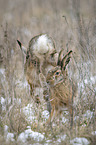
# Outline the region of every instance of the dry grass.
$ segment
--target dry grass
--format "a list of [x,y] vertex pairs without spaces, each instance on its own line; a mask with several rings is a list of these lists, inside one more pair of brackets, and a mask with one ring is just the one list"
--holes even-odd
[[[51,0],[47,1],[40,0],[32,1],[34,0],[29,0],[29,3],[25,0],[20,0],[14,1],[10,0],[6,1],[0,0],[0,20],[1,24],[0,31],[0,144],[9,144],[4,140],[6,140],[4,133],[4,126],[8,125],[9,129],[8,131],[15,134],[15,140],[17,140],[19,134],[25,130],[28,125],[31,126],[32,130],[44,133],[46,138],[43,143],[47,140],[51,140],[49,144],[58,144],[58,138],[65,134],[67,135],[66,140],[61,140],[60,144],[64,144],[69,145],[71,139],[77,136],[85,136],[94,145],[96,140],[96,135],[92,135],[91,132],[96,130],[96,68],[95,66],[96,64],[96,13],[95,0],[89,2],[81,0],[80,2],[81,7],[79,12],[79,4],[74,0],[69,0],[69,2],[61,0],[57,2]],[[30,89],[25,79],[24,72],[24,65],[22,57],[22,53],[15,42],[18,38],[27,46],[30,39],[34,36],[41,33],[48,33],[55,40],[56,46],[57,51],[59,52],[61,48],[64,48],[66,52],[71,49],[74,51],[72,60],[68,68],[68,71],[70,78],[73,78],[77,85],[78,89],[78,95],[75,100],[74,105],[74,114],[75,118],[73,130],[70,131],[69,120],[69,115],[67,112],[63,112],[60,118],[56,118],[52,130],[50,126],[44,126],[45,122],[44,118],[42,117],[42,113],[46,108],[46,103],[42,98],[42,92],[41,95],[41,99],[43,100],[40,106],[35,105],[33,100],[30,96]],[[33,123],[29,121],[23,111],[23,108],[29,104],[33,104],[32,108],[34,112],[35,119],[34,119]],[[32,143],[31,138],[27,142],[28,144]],[[65,118],[64,117],[68,120],[65,122],[61,120]],[[8,143],[12,145],[16,143],[11,141],[12,142]],[[85,115],[88,114],[89,110],[89,117]],[[63,15],[67,18],[63,17]]]

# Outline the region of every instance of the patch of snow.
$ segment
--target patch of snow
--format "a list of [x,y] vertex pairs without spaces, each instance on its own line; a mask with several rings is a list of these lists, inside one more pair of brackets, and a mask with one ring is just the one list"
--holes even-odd
[[26,142],[25,133],[23,131],[18,137],[17,141],[19,141]]
[[14,136],[14,134],[9,132],[8,133],[8,128],[9,128],[6,124],[4,127],[4,136],[7,142],[9,141],[13,141],[11,142],[15,141]]
[[60,144],[61,140],[60,137],[56,142],[59,142]]
[[28,120],[31,124],[35,119],[36,121],[35,112],[32,104],[28,104],[27,106],[23,108],[23,112],[26,116],[27,122]]
[[46,110],[45,109],[42,113],[42,118],[46,120],[45,121],[49,118],[49,112]]
[[89,145],[91,143],[85,138],[81,138],[77,137],[75,138],[69,142],[73,145]]
[[93,77],[93,75],[90,79],[94,85],[95,83],[96,85],[96,76]]
[[56,142],[60,142],[59,143],[65,140],[67,135],[65,134],[66,135],[61,135],[59,138]]
[[36,123],[37,121],[35,116],[29,116],[28,118],[27,116],[27,121],[29,121],[31,123],[35,120]]
[[8,133],[6,137],[6,141],[13,141],[11,142],[15,141],[14,136],[14,134],[12,133]]
[[[8,83],[6,82],[5,69],[1,68],[0,69],[0,74],[1,82],[3,83],[4,81],[4,85],[6,85],[7,87]],[[4,87],[5,87],[6,86],[4,86]]]
[[1,100],[2,110],[2,111],[6,110],[6,99],[2,97],[1,96],[0,102]]
[[89,110],[87,110],[85,114],[83,116],[84,118],[91,119],[93,116],[93,112],[92,112]]
[[65,123],[70,121],[64,117],[62,117],[62,123]]
[[5,124],[4,129],[5,134],[8,133],[8,128],[10,128],[6,125]]
[[1,97],[1,103],[2,105],[5,104],[5,100],[6,102],[5,98]]
[[44,139],[44,135],[43,135],[40,133],[32,131],[30,127],[29,129],[26,130],[19,135],[17,141],[26,142],[28,140],[26,139],[30,139],[29,138],[34,140],[37,141],[42,141]]
[[0,69],[0,73],[4,75],[5,73],[5,69],[1,68]]
[[90,134],[95,135],[96,135],[96,131],[94,131]]
[[48,143],[52,142],[52,140],[47,140],[46,143]]
[[27,129],[31,129],[31,126],[27,126]]
[[33,104],[32,106],[32,104],[28,104],[27,106],[23,108],[23,110],[26,116],[27,115],[31,115],[29,114],[34,115],[34,111],[32,109]]

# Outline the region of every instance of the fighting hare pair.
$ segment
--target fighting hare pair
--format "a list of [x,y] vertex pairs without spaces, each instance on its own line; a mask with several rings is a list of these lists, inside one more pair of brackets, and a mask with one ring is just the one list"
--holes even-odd
[[[58,53],[56,52],[55,45],[51,37],[50,37],[46,34],[41,34],[39,35],[38,35],[34,37],[30,40],[28,48],[25,48],[19,40],[17,40],[18,43],[25,56],[25,60],[24,69],[26,78],[29,84],[31,89],[30,90],[31,95],[34,96],[35,94],[34,93],[36,88],[40,87],[39,75],[40,71],[45,76],[48,70],[54,66],[56,66],[57,63]],[[39,103],[40,101],[38,96],[40,96],[38,95],[36,96],[35,96],[36,102]]]
[[[68,108],[69,111],[72,119],[73,115],[73,100],[75,95],[76,89],[74,84],[69,78],[67,72],[66,67],[69,62],[71,57],[72,51],[69,51],[64,57],[63,54],[63,50],[61,50],[59,54],[57,65],[57,66],[53,68],[47,73],[46,78],[41,72],[40,75],[39,74],[41,84],[44,89],[44,95],[47,101],[47,106],[50,113],[50,118],[48,119],[48,123],[51,119],[51,122],[54,118],[55,117],[61,113],[63,108]],[[71,126],[73,122],[73,118],[71,121]]]
[[[42,86],[44,90],[44,92],[45,98],[47,102],[48,109],[51,115],[50,116],[51,118],[55,118],[53,117],[54,112],[56,112],[55,115],[60,113],[63,107],[63,106],[68,108],[71,115],[72,117],[72,109],[73,111],[72,104],[72,98],[74,97],[75,89],[74,90],[71,88],[74,88],[71,81],[70,80],[67,73],[66,67],[70,60],[71,55],[72,51],[70,51],[64,56],[63,50],[61,50],[59,54],[56,51],[54,43],[51,37],[50,37],[46,34],[42,34],[34,37],[30,40],[28,49],[27,49],[23,46],[19,40],[17,40],[18,43],[21,49],[24,53],[26,57],[24,68],[25,68],[25,72],[26,78],[30,86],[31,90],[31,94],[34,95],[34,88]],[[40,101],[38,97],[38,96],[35,96],[37,104]],[[52,110],[51,108],[52,106]]]

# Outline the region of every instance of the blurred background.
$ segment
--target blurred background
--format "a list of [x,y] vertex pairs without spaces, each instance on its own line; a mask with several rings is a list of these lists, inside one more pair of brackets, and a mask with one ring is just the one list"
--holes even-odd
[[[0,142],[2,145],[9,144],[37,144],[67,144],[73,144],[80,141],[75,137],[80,137],[82,144],[86,144],[95,145],[96,139],[96,73],[96,0],[27,0],[0,0]],[[47,128],[41,125],[47,118],[46,111],[46,104],[43,99],[41,106],[38,108],[30,96],[29,90],[30,90],[29,86],[25,78],[24,71],[24,64],[22,56],[22,52],[16,42],[18,38],[27,48],[30,39],[41,33],[46,33],[53,38],[55,43],[57,52],[64,47],[65,53],[69,50],[73,50],[72,60],[69,65],[68,68],[69,77],[76,83],[78,95],[76,97],[74,104],[74,128],[72,133],[70,133],[69,120],[69,113],[64,112],[59,120],[59,125],[57,121],[54,124],[53,130]],[[40,93],[42,99],[42,90]],[[34,130],[35,138],[32,131]],[[38,127],[34,126],[38,123]],[[82,142],[82,137],[85,139]],[[21,143],[23,139],[24,143]]]

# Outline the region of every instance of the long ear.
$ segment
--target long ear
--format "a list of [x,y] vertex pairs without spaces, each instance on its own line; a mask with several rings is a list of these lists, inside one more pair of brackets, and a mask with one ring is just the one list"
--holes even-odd
[[63,50],[64,52],[63,48],[59,53],[57,65],[61,66],[62,56],[63,58]]
[[63,58],[61,62],[61,69],[65,70],[67,65],[69,62],[71,57],[72,51],[71,49]]
[[24,53],[25,54],[27,54],[27,48],[23,46],[21,42],[18,40],[17,41],[21,49]]

